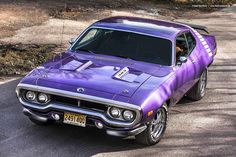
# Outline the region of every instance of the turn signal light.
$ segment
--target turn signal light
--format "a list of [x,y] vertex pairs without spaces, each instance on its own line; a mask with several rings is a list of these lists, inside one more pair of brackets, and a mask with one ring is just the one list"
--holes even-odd
[[152,110],[148,112],[147,115],[149,117],[153,115],[153,110]]

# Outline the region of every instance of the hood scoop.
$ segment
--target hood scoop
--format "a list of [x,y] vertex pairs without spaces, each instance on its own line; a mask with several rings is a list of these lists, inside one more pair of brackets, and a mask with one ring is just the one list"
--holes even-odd
[[76,70],[78,72],[87,68],[94,63],[91,61],[87,61],[86,63],[78,67]]
[[130,73],[130,69],[127,67],[125,67],[119,70],[118,71],[113,77],[115,79],[116,79],[128,82],[133,83],[133,82],[140,83],[140,80],[139,79],[141,75],[145,75],[145,73],[140,73],[139,71],[139,74],[136,74]]
[[72,60],[65,64],[60,67],[61,70],[76,71],[78,72],[87,68],[94,63],[91,61],[79,62],[81,61],[76,60]]
[[132,67],[126,66],[120,63],[112,63],[92,58],[82,58],[68,57],[48,69],[41,69],[41,71],[45,71],[47,77],[40,77],[37,82],[38,85],[46,85],[61,88],[63,85],[67,91],[70,87],[70,90],[76,92],[77,88],[82,88],[86,89],[84,94],[92,95],[98,91],[102,93],[109,93],[118,95],[122,95],[127,97],[131,97],[134,93],[151,75],[146,73],[143,71]]
[[127,67],[125,67],[123,68],[117,72],[114,76],[114,78],[120,79],[124,76],[129,72],[129,68]]

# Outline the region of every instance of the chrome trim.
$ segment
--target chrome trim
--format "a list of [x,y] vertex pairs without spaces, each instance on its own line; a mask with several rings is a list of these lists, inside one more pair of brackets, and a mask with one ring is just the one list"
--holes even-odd
[[173,40],[170,38],[157,35],[149,34],[150,33],[145,33],[137,31],[133,31],[125,29],[113,28],[105,26],[99,26],[93,25],[89,27],[87,27],[89,28],[85,30],[88,30],[92,28],[98,28],[102,29],[113,30],[125,32],[133,33],[147,36],[159,38],[164,39],[171,41]]
[[[36,96],[35,100],[32,101],[31,102],[45,105],[49,103],[51,100],[51,99],[50,95],[45,93],[41,92],[34,91],[36,95]],[[38,96],[40,93],[45,94],[48,96],[48,100],[47,101],[43,103],[44,102],[39,102],[38,100]],[[26,98],[26,93],[22,93],[25,94],[21,97],[26,101],[31,101],[29,100]]]
[[144,131],[147,127],[148,126],[144,125],[142,126],[130,131],[124,131],[110,130],[106,130],[106,132],[108,135],[120,137],[134,136],[138,134],[139,134]]
[[[42,111],[48,111],[52,109],[57,109],[62,111],[66,111],[75,112],[87,115],[94,117],[98,117],[108,124],[111,125],[119,127],[131,127],[138,123],[141,119],[141,115],[140,110],[141,112],[141,107],[132,104],[104,98],[89,95],[78,93],[72,92],[56,89],[45,87],[39,86],[20,83],[16,88],[16,92],[19,100],[23,105],[23,106],[36,109]],[[73,107],[53,102],[50,102],[49,104],[41,106],[34,104],[29,103],[25,101],[20,97],[19,92],[20,89],[32,90],[38,92],[43,92],[49,94],[59,95],[61,96],[83,100],[91,102],[104,104],[110,106],[121,107],[119,108],[129,109],[135,112],[136,114],[136,118],[131,122],[124,122],[112,120],[106,117],[103,113],[90,110]]]
[[[81,33],[73,44],[69,49],[71,52],[72,50],[72,49],[77,42],[81,40],[81,36],[82,38],[83,36],[88,30],[93,29],[97,29],[95,28],[110,30],[121,31],[126,32],[133,33],[137,34],[142,35],[153,37],[169,40],[172,44],[172,65],[166,66],[169,67],[173,67],[175,64],[174,60],[175,50],[174,41],[170,38],[160,36],[156,35],[148,34],[149,33],[144,33],[136,31],[127,30],[115,28],[106,27],[102,26],[97,26],[93,25],[96,23],[93,24],[88,27]],[[163,66],[165,65],[160,65],[162,66]],[[161,64],[157,64],[159,65]]]
[[[123,121],[130,122],[128,121],[126,121],[123,117],[123,112],[127,110],[129,109],[121,108],[115,107],[119,109],[120,109],[121,113],[120,117],[116,118],[115,118],[111,115],[110,111],[112,107],[111,105],[109,108],[108,106],[107,113],[107,114],[110,118],[115,119],[122,120]],[[133,112],[134,116],[135,117],[136,117],[136,113],[135,111],[135,115],[133,110],[128,110],[132,112]],[[130,121],[133,120],[134,120],[134,118],[130,120]]]
[[27,116],[42,122],[47,122],[48,118],[40,116],[37,115],[30,111],[29,109],[23,108],[23,111],[22,112]]
[[[48,94],[40,92],[41,93],[37,93],[37,100],[36,98],[37,102],[37,103],[44,104],[44,105],[49,103],[51,100],[51,96]],[[45,102],[39,102],[38,98],[39,100],[38,95],[42,93],[42,94],[46,94],[48,98],[49,99]]]
[[[21,83],[17,85],[16,90],[16,91],[20,91],[18,90],[21,89],[33,90],[37,92],[43,92],[49,94],[53,94],[68,97],[83,100],[92,102],[105,104],[110,106],[125,107],[130,109],[141,110],[141,107],[129,103],[117,101],[116,100],[108,99],[100,97],[98,97],[90,95],[78,93],[72,92],[67,91],[58,89],[50,88],[41,86],[26,84]],[[19,92],[16,92],[18,95],[19,98]]]

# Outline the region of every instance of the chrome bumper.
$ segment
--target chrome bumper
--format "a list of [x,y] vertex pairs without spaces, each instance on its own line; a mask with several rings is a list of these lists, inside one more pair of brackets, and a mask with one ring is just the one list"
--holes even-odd
[[40,116],[30,111],[29,109],[23,108],[23,111],[22,111],[25,115],[29,117],[37,120],[43,122],[47,122],[48,118]]
[[106,132],[107,134],[112,136],[123,137],[134,136],[139,134],[144,131],[147,127],[148,126],[145,125],[141,126],[132,130],[126,131],[122,131],[118,130],[120,131],[114,130],[106,130]]
[[[124,137],[133,136],[138,134],[144,131],[147,127],[146,125],[141,125],[143,126],[140,126],[134,129],[128,130],[114,130],[110,128],[106,129],[106,132],[108,135],[120,137]],[[43,122],[47,122],[49,118],[48,117],[44,117],[36,114],[29,109],[25,108],[24,107],[22,112],[25,114],[25,115],[29,117],[37,120]]]
[[[16,89],[16,92],[19,100],[25,108],[33,109],[42,112],[48,112],[54,110],[64,112],[66,111],[71,112],[83,114],[94,118],[98,118],[102,120],[105,124],[112,126],[119,127],[124,127],[128,128],[133,127],[138,124],[138,123],[141,119],[141,108],[138,106],[131,104],[103,98],[77,93],[61,90],[50,88],[32,85],[24,84],[19,84]],[[113,120],[109,118],[105,115],[107,113],[104,113],[92,110],[84,109],[77,107],[68,106],[63,104],[52,102],[44,106],[42,106],[34,104],[29,103],[23,100],[20,96],[20,89],[32,90],[35,91],[40,92],[44,92],[50,94],[58,95],[76,99],[81,100],[83,100],[105,104],[109,106],[114,106],[123,108],[130,109],[136,112],[136,117],[134,121],[130,122],[125,122]]]

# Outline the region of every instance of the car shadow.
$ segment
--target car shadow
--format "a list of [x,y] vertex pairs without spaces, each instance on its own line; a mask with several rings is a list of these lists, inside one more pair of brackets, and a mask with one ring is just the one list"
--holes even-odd
[[[236,111],[234,94],[227,94],[228,89],[220,90],[213,86],[207,90],[206,96],[201,100],[196,102],[184,97],[177,105],[170,108],[170,116],[168,126],[165,134],[162,140],[156,145],[149,147],[143,145],[137,144],[134,138],[125,139],[109,136],[102,130],[95,128],[85,128],[62,124],[56,124],[48,126],[38,126],[30,122],[22,113],[22,106],[18,101],[15,94],[15,88],[20,79],[18,79],[0,85],[0,111],[1,115],[0,122],[0,156],[32,156],[84,156],[86,157],[96,155],[109,156],[110,154],[123,154],[120,152],[125,152],[131,156],[155,156],[159,155],[172,156],[174,152],[181,156],[198,156],[199,154],[210,155],[234,156],[236,151],[236,132],[236,120],[234,114]],[[222,93],[225,93],[226,98],[222,99]],[[218,72],[216,77],[220,75]]]
[[[91,156],[100,153],[121,151],[132,150],[145,147],[144,146],[136,143],[134,138],[124,139],[110,136],[106,135],[105,130],[100,130],[96,128],[88,127],[84,128],[65,124],[57,123],[53,125],[47,126],[38,126],[30,122],[27,117],[22,114],[22,108],[16,97],[15,88],[18,83],[21,80],[19,79],[0,85],[0,90],[5,92],[1,92],[0,105],[0,111],[6,119],[0,119],[1,126],[0,127],[0,141],[1,145],[5,145],[0,147],[0,152],[2,151],[3,155],[9,156],[8,152],[9,154],[17,153],[17,150],[22,150],[23,155],[24,153],[37,156],[36,152],[40,153],[42,156],[46,156],[53,151],[57,154],[61,154],[70,153],[67,151],[73,152],[73,154],[68,156],[83,156]],[[25,143],[28,148],[26,149],[34,150],[32,153],[22,149],[22,143]],[[15,148],[14,150],[11,150],[11,146]],[[57,150],[47,149],[49,148],[54,148]],[[11,112],[10,114],[6,112]]]

